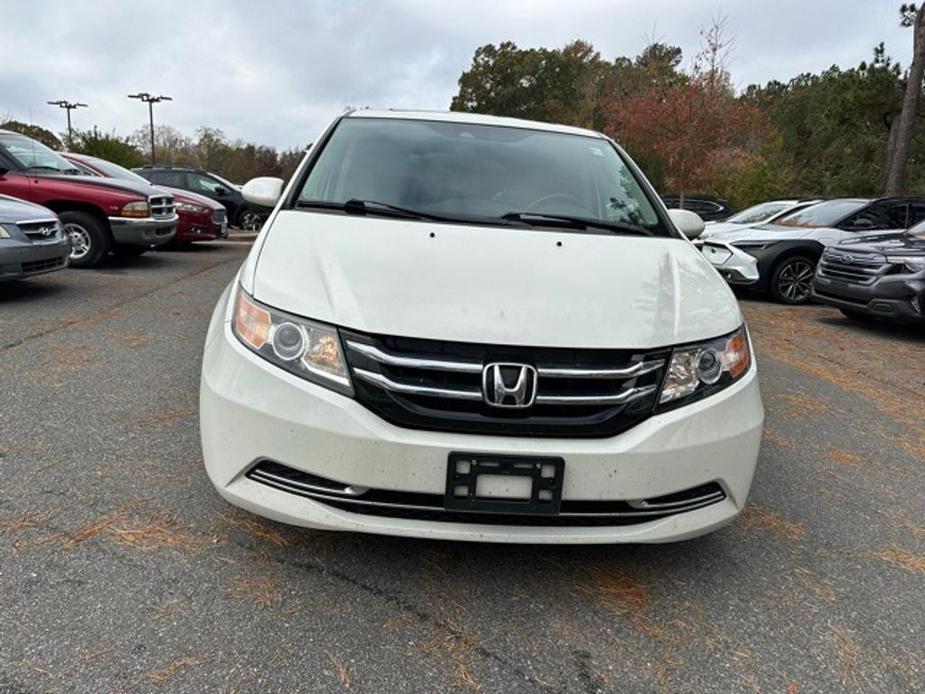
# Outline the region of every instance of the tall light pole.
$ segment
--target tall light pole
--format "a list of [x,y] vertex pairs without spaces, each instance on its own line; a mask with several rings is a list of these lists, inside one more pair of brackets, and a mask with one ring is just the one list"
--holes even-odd
[[154,96],[146,92],[138,92],[140,93],[128,95],[128,98],[138,99],[148,104],[149,110],[150,135],[151,147],[151,159],[152,165],[156,165],[154,126],[153,115],[153,104],[165,101],[172,101],[172,97],[162,95]]
[[48,101],[47,104],[57,106],[67,110],[68,141],[69,147],[72,142],[72,134],[71,111],[81,107],[88,107],[88,104],[77,102],[71,102],[64,100],[59,100],[55,101]]

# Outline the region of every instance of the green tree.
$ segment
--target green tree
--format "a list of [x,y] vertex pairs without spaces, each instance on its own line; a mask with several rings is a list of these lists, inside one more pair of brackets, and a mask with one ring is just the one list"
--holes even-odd
[[75,152],[90,155],[116,163],[128,168],[138,167],[144,164],[145,158],[130,137],[119,137],[115,132],[109,134],[103,133],[95,126],[90,130],[75,130],[71,150]]
[[55,150],[59,150],[63,148],[62,140],[58,138],[55,134],[48,130],[39,126],[27,124],[22,122],[10,119],[0,123],[0,129],[4,129],[20,133],[36,140]]

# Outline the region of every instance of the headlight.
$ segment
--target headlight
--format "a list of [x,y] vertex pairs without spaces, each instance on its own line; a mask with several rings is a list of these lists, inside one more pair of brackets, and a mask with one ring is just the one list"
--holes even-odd
[[899,265],[903,265],[908,272],[915,273],[925,270],[925,256],[887,256],[887,261],[892,264]]
[[0,239],[9,239],[12,235],[11,231],[7,229],[4,225],[0,224]]
[[667,374],[664,381],[659,399],[659,409],[663,410],[706,397],[734,383],[748,371],[751,361],[747,332],[744,326],[732,334],[700,344],[680,347],[673,350]]
[[260,304],[238,287],[232,324],[233,332],[243,344],[265,359],[299,377],[348,395],[353,392],[338,333],[334,328],[288,314]]
[[198,214],[204,214],[208,212],[208,208],[192,203],[177,201],[175,203],[175,210],[182,212],[186,212]]
[[756,251],[764,250],[773,243],[769,242],[740,242],[738,243],[731,243],[731,245],[750,254]]
[[137,217],[141,218],[149,216],[149,207],[147,201],[137,201],[128,203],[122,207],[121,216],[128,217]]

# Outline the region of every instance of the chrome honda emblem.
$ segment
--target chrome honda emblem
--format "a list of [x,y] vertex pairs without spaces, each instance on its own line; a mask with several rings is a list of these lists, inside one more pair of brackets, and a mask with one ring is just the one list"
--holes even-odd
[[485,402],[493,406],[511,408],[527,408],[535,403],[538,377],[536,369],[530,365],[511,363],[492,363],[484,366],[482,389]]

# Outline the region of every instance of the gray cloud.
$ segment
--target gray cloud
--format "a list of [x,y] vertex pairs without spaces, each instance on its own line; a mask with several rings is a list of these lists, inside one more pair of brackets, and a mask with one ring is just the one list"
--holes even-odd
[[147,121],[144,106],[124,96],[139,90],[170,94],[176,101],[156,106],[156,119],[190,133],[203,123],[223,129],[230,137],[287,147],[307,143],[346,105],[445,109],[477,45],[511,39],[523,46],[559,46],[575,38],[589,39],[606,58],[637,54],[651,36],[682,47],[688,60],[698,49],[700,27],[722,8],[736,42],[732,65],[734,82],[740,86],[822,69],[834,64],[850,67],[870,57],[873,45],[886,40],[888,52],[905,65],[911,55],[911,33],[898,27],[895,0],[727,0],[721,7],[714,0],[573,0],[569,2],[529,0],[391,0],[312,0],[285,2],[162,0],[153,4],[100,0],[89,3],[5,0],[2,11],[5,40],[0,43],[0,113],[61,131],[65,114],[45,104],[48,99],[66,98],[86,101],[92,109],[75,114],[75,124],[128,133]]

